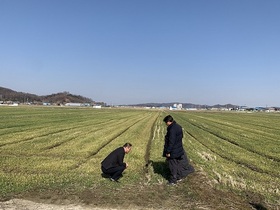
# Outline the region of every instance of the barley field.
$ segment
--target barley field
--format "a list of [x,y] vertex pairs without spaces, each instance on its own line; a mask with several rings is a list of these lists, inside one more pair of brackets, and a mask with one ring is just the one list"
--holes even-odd
[[2,200],[27,192],[40,190],[81,191],[88,188],[111,185],[108,181],[101,176],[100,163],[109,152],[127,142],[132,143],[133,149],[124,159],[130,166],[124,173],[126,186],[132,186],[139,182],[141,186],[162,185],[166,183],[167,169],[163,167],[164,159],[161,155],[164,142],[166,127],[162,120],[167,114],[171,114],[174,118],[184,129],[184,146],[192,163],[195,164],[195,168],[204,172],[216,188],[231,190],[244,197],[251,193],[259,195],[269,204],[280,207],[280,191],[280,114],[273,113],[204,112],[128,109],[106,108],[102,109],[54,107],[22,107],[0,107],[1,122],[0,127],[0,196]]

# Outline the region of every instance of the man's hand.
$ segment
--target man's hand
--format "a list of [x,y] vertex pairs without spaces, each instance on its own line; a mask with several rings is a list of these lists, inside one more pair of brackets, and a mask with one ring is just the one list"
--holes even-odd
[[166,156],[167,157],[169,158],[170,157],[170,153],[167,153]]
[[127,169],[128,165],[126,162],[126,167]]

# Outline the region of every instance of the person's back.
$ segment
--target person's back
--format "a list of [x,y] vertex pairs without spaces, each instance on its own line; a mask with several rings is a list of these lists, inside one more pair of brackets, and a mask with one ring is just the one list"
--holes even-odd
[[184,153],[183,145],[182,141],[183,135],[182,127],[174,121],[172,121],[172,122],[169,126],[168,124],[167,132],[165,136],[165,140],[164,151],[163,156],[166,157],[166,154],[170,154],[170,158],[177,158],[183,155]]
[[170,126],[170,131],[169,129],[170,135],[171,136],[175,136],[171,138],[174,138],[175,140],[170,153],[170,158],[177,158],[183,155],[184,153],[183,145],[182,141],[183,135],[182,127],[174,121],[173,122]]
[[116,149],[109,154],[101,163],[102,166],[106,169],[123,165],[125,166],[123,162],[124,157],[125,153],[124,149],[122,148],[124,147],[120,147]]

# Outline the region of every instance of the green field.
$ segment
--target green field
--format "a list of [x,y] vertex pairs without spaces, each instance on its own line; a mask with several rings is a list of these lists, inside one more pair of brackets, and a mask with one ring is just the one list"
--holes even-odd
[[101,176],[100,163],[107,154],[117,147],[121,146],[126,142],[132,143],[133,147],[132,152],[124,158],[129,165],[124,176],[126,186],[132,186],[139,182],[143,185],[162,185],[166,183],[165,177],[167,172],[161,163],[165,160],[161,157],[166,126],[162,121],[165,115],[171,114],[184,130],[184,144],[189,157],[197,170],[202,170],[216,187],[220,189],[229,189],[243,196],[249,193],[261,195],[267,203],[275,206],[280,205],[280,114],[264,113],[210,112],[194,112],[129,109],[121,109],[109,108],[103,109],[52,107],[37,107],[0,107],[1,122],[0,127],[0,199],[6,199],[27,192],[40,190],[81,191],[87,188],[112,185]]

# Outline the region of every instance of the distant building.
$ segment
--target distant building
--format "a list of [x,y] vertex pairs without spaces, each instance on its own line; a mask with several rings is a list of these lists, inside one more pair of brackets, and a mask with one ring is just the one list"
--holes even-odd
[[80,103],[66,103],[65,106],[73,106],[77,107],[83,105]]
[[199,109],[196,108],[188,108],[185,110],[195,111]]
[[178,110],[182,110],[183,106],[182,104],[178,104],[177,107]]
[[93,108],[100,109],[103,107],[100,105],[94,105]]
[[183,106],[182,104],[173,104],[173,106],[169,106],[171,107],[168,109],[173,110],[182,110]]

